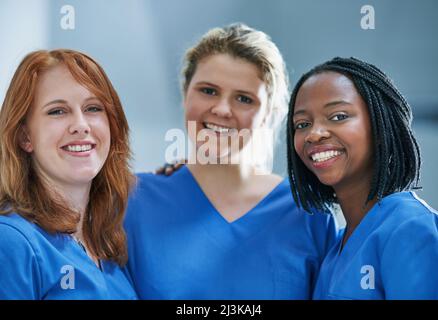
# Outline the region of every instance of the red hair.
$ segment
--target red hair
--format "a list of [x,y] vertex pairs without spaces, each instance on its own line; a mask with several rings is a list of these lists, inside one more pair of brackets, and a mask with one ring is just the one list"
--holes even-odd
[[108,116],[111,138],[109,154],[101,170],[93,180],[91,187],[89,201],[84,217],[83,230],[84,241],[93,255],[100,259],[113,260],[122,266],[127,261],[126,236],[123,229],[123,220],[129,192],[134,182],[134,177],[130,169],[131,151],[129,145],[129,127],[119,97],[105,73],[96,61],[87,55],[73,50],[61,49],[50,51],[43,50],[32,52],[25,57],[16,70],[6,94],[0,113],[0,215],[15,212],[40,226],[48,232],[75,233],[80,217],[78,213],[68,206],[62,197],[49,196],[48,189],[35,172],[30,155],[21,148],[19,141],[25,120],[33,103],[38,79],[47,69],[62,64],[68,68],[75,80],[93,93],[104,105]]

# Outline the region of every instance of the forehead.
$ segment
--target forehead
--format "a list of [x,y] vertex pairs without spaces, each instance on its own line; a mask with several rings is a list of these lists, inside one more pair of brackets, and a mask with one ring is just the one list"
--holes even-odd
[[60,64],[50,68],[42,73],[38,78],[38,81],[36,86],[35,99],[36,104],[51,100],[60,99],[70,100],[71,99],[87,97],[91,95],[91,92],[85,87],[76,81],[66,66],[62,64]]
[[256,90],[261,86],[265,86],[264,82],[261,78],[259,68],[254,64],[242,59],[233,57],[227,54],[216,54],[202,59],[198,64],[192,80],[192,83],[203,81],[209,82],[221,86],[234,88],[238,90]]
[[354,84],[351,79],[344,75],[336,72],[327,71],[313,75],[306,80],[300,88],[298,92],[295,105],[298,106],[312,102],[327,102],[327,100],[344,100],[353,101],[361,98]]

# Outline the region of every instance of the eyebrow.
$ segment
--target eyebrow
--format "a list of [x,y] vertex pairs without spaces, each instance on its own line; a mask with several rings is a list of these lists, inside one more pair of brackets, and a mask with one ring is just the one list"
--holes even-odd
[[[220,86],[214,84],[206,81],[199,81],[201,82],[197,82],[196,85],[206,85],[211,86],[216,88],[220,88]],[[242,90],[238,89],[240,90],[235,90],[240,93],[249,95],[254,96],[255,94],[250,91]]]
[[67,101],[65,100],[59,99],[55,99],[57,100],[53,100],[45,104],[43,107],[44,108],[50,105],[55,104],[63,103],[67,103]]
[[211,86],[216,88],[220,87],[212,83],[205,81],[200,81],[195,84],[197,85],[204,85]]
[[[67,104],[67,101],[62,99],[57,99],[53,100],[45,104],[43,107],[44,108],[50,105],[55,104]],[[85,102],[91,100],[98,99],[97,97],[93,96],[87,98],[86,97]]]
[[[323,108],[331,107],[339,105],[351,105],[351,103],[344,100],[334,100],[336,101],[332,101],[326,104],[325,104]],[[293,117],[300,114],[304,114],[307,112],[303,109],[296,111],[295,113],[294,111]]]

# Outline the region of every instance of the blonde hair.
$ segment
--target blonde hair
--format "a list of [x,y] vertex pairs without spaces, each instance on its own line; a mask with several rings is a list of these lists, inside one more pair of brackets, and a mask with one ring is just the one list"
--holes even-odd
[[289,82],[285,63],[279,50],[267,34],[239,23],[230,25],[222,28],[215,28],[208,31],[195,46],[187,50],[184,59],[184,64],[182,72],[182,88],[184,96],[196,71],[198,63],[203,59],[212,55],[219,54],[228,54],[233,57],[241,59],[254,64],[260,71],[261,79],[266,83],[268,94],[268,101],[267,110],[268,114],[267,119],[268,128],[277,129],[284,120],[288,110],[289,90]]
[[259,70],[261,79],[266,85],[268,96],[267,109],[263,125],[273,133],[258,135],[258,141],[253,144],[252,154],[245,158],[250,159],[257,168],[258,174],[270,173],[272,169],[274,146],[288,111],[289,89],[289,81],[285,62],[278,48],[266,33],[251,28],[244,24],[239,23],[229,25],[225,27],[211,29],[200,39],[196,45],[187,50],[183,61],[182,78],[182,87],[183,95],[186,96],[188,88],[197,68],[199,61],[215,54],[227,54],[235,58],[242,59],[255,65]]
[[111,138],[109,154],[102,168],[92,182],[88,206],[84,217],[83,234],[87,246],[96,257],[102,259],[113,260],[122,265],[127,261],[126,237],[123,228],[123,219],[129,191],[134,182],[134,178],[129,166],[131,155],[129,144],[129,128],[118,95],[101,67],[91,57],[73,50],[62,49],[50,51],[35,51],[26,56],[17,68],[7,92],[0,113],[0,214],[16,212],[25,218],[37,224],[50,233],[60,232],[65,233],[75,233],[79,219],[79,214],[70,208],[62,198],[51,194],[33,167],[31,156],[20,147],[19,138],[21,130],[33,102],[39,77],[49,68],[62,64],[67,67],[77,82],[85,86],[103,102],[108,116]]

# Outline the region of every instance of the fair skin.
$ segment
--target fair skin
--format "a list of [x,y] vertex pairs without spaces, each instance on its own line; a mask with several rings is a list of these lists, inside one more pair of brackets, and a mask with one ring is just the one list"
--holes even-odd
[[49,190],[53,190],[80,214],[81,218],[76,235],[78,239],[82,240],[82,221],[89,199],[89,194],[92,181],[101,169],[108,155],[110,146],[110,132],[108,118],[103,104],[90,91],[75,80],[67,68],[63,65],[57,65],[44,72],[39,78],[36,88],[34,101],[28,113],[23,130],[21,146],[25,151],[31,154],[33,166],[38,175],[47,185]]
[[[186,121],[195,121],[197,134],[202,130],[206,130],[218,138],[226,133],[221,133],[219,129],[235,129],[239,131],[243,129],[254,129],[262,126],[267,112],[267,91],[266,84],[261,79],[259,70],[257,66],[242,59],[235,58],[226,54],[216,54],[205,58],[198,62],[196,72],[191,80],[184,98],[184,102]],[[276,175],[256,175],[253,166],[240,162],[236,164],[189,164],[188,167],[203,190],[207,197],[224,219],[230,223],[240,218],[248,212],[281,182],[282,178]],[[221,149],[214,154],[219,158],[230,156],[230,149]],[[199,148],[199,142],[195,146]]]
[[312,76],[304,82],[297,95],[293,117],[293,121],[296,132],[294,138],[295,150],[307,168],[315,174],[321,183],[333,187],[346,220],[347,226],[344,238],[344,244],[365,215],[377,201],[371,201],[364,205],[369,193],[373,170],[373,155],[371,125],[367,106],[349,78],[341,74],[333,72],[324,72]]

